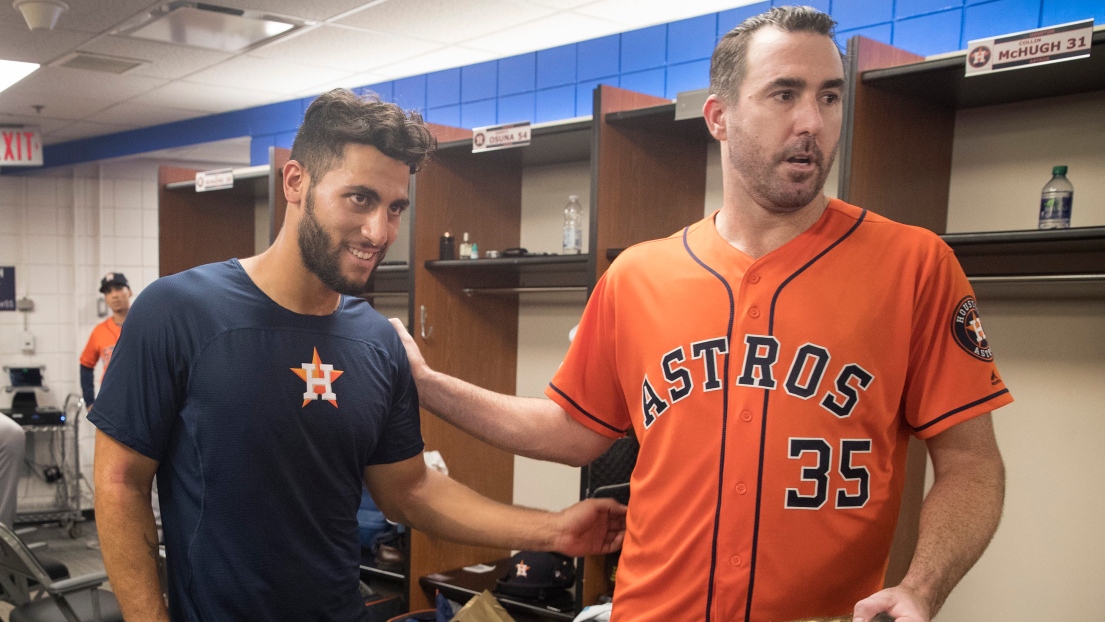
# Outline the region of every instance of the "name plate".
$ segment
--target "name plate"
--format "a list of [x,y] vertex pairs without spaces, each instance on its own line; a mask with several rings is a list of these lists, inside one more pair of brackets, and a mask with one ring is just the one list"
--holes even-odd
[[197,172],[195,184],[196,192],[201,192],[218,190],[232,188],[234,184],[234,176],[231,168]]
[[974,40],[969,43],[966,61],[966,76],[973,76],[1043,64],[1065,61],[1090,56],[1093,32],[1093,20],[1089,19],[1031,31],[1016,33],[994,38]]
[[531,138],[531,122],[521,122],[511,124],[473,128],[473,153],[522,146],[530,144]]

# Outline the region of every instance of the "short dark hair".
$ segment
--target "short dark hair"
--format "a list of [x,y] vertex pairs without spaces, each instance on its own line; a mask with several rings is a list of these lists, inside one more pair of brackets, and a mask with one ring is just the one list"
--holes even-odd
[[345,89],[334,89],[318,97],[308,108],[294,141],[290,158],[301,164],[313,180],[318,180],[341,162],[346,144],[352,143],[373,146],[386,156],[403,162],[409,166],[412,173],[416,172],[436,146],[436,141],[418,112],[404,112],[398,105],[381,101],[375,94],[360,97]]
[[828,15],[809,6],[779,6],[745,20],[722,37],[712,55],[710,71],[710,92],[724,98],[735,96],[746,72],[746,54],[748,43],[755,32],[766,26],[773,26],[785,32],[810,32],[833,38],[836,22]]

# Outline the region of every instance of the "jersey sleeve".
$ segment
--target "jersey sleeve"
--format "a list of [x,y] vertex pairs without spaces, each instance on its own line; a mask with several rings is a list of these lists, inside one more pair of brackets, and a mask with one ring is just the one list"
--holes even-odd
[[393,392],[391,397],[390,410],[386,426],[381,435],[380,440],[365,466],[399,462],[415,456],[424,450],[424,442],[421,435],[419,401],[416,385],[413,379],[406,354],[396,336],[392,349],[394,363],[392,375]]
[[184,352],[182,331],[174,326],[174,319],[187,306],[164,288],[151,285],[133,304],[114,350],[111,363],[105,371],[100,390],[88,418],[97,428],[117,441],[154,460],[161,462],[186,392],[190,357]]
[[100,326],[99,324],[93,328],[85,347],[80,357],[80,365],[87,368],[94,368],[98,361],[100,350],[96,340]]
[[1012,398],[994,363],[973,291],[963,271],[950,249],[945,249],[927,275],[915,301],[908,373],[903,401],[906,419],[917,437],[927,439],[961,422],[993,410],[1011,402]]
[[566,357],[544,393],[563,408],[569,415],[588,428],[610,438],[622,438],[631,427],[631,419],[621,390],[616,364],[616,336],[614,289],[608,271],[598,282],[586,308]]

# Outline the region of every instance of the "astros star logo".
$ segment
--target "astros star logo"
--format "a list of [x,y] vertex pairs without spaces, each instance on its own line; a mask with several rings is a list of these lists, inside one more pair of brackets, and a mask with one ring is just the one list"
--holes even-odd
[[306,383],[306,390],[303,395],[303,407],[315,400],[325,400],[338,408],[337,397],[332,388],[332,384],[344,371],[335,370],[332,364],[323,364],[316,348],[314,348],[312,363],[303,363],[300,368],[289,368]]
[[525,564],[524,560],[516,564],[516,576],[523,577],[528,577],[527,573],[530,567]]

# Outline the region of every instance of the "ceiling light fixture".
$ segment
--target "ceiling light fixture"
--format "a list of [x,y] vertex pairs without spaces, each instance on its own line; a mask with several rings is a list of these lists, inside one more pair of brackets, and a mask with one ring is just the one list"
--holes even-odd
[[130,20],[111,32],[112,34],[229,52],[239,52],[254,48],[275,38],[290,33],[309,24],[303,20],[273,15],[257,11],[236,9],[198,2],[174,1],[157,7]]
[[56,24],[60,15],[69,8],[67,4],[59,0],[15,0],[12,5],[21,12],[30,30],[52,30]]
[[40,64],[4,60],[0,60],[0,91],[3,91],[39,68]]

